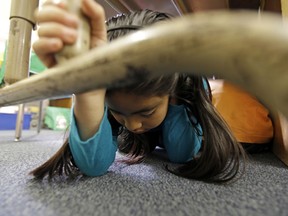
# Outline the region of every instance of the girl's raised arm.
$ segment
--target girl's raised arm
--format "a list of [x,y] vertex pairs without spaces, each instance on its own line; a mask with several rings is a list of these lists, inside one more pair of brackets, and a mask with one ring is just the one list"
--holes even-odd
[[[61,1],[54,1],[50,0],[45,2],[41,10],[37,11],[35,15],[39,26],[38,34],[40,38],[32,45],[35,52],[46,66],[49,67],[56,65],[55,54],[62,50],[65,45],[69,45],[75,43],[77,39],[77,29],[79,26],[79,18],[67,10],[67,3],[65,0]],[[103,117],[104,111],[104,107],[105,89],[101,89],[86,93],[75,95],[74,108],[74,115],[76,119],[79,133],[82,140],[86,140],[98,131],[99,125]],[[90,47],[94,48],[106,43],[107,39],[104,8],[93,0],[82,0],[81,8],[83,13],[87,16],[91,27],[91,34]]]

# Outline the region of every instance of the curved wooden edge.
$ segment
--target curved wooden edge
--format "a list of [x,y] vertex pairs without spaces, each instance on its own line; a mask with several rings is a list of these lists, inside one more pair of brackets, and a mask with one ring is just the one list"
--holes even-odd
[[243,87],[277,110],[288,116],[288,75],[287,71],[288,65],[288,31],[283,27],[281,17],[272,15],[262,16],[260,21],[254,12],[218,11],[185,16],[166,23],[162,23],[139,31],[111,43],[69,60],[66,64],[59,65],[40,74],[18,82],[0,90],[0,106],[12,105],[51,97],[83,92],[102,87],[114,87],[126,85],[137,80],[156,76],[165,73],[183,72],[202,75],[217,75]]
[[273,150],[274,154],[284,163],[288,166],[288,119],[286,118],[280,113],[275,112],[273,116],[274,126],[274,131]]

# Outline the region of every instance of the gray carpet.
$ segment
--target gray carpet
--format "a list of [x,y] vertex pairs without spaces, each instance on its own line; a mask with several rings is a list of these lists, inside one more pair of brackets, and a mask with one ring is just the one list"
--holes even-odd
[[43,162],[58,149],[63,140],[63,132],[44,130],[38,135],[33,131],[24,131],[21,142],[13,142],[14,131],[0,131],[0,216],[34,215],[49,216],[80,215],[84,216],[89,215],[173,215],[177,216],[186,215],[222,215],[249,215],[258,216],[268,215],[275,216],[288,216],[288,168],[271,153],[264,153],[251,156],[246,175],[236,182],[229,185],[219,185],[184,179],[169,173],[163,169],[163,165],[167,162],[160,149],[143,163],[138,165],[128,166],[115,162],[106,175],[94,178],[83,177],[74,180],[60,179],[50,182],[46,180],[39,182],[35,181],[27,174],[30,170]]

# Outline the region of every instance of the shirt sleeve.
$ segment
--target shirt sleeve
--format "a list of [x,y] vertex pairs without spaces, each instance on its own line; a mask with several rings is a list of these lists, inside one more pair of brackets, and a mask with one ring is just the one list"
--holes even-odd
[[69,144],[73,158],[76,164],[80,171],[86,175],[91,176],[96,176],[103,175],[114,161],[117,149],[117,142],[116,137],[112,137],[112,131],[111,126],[107,117],[107,108],[105,108],[104,115],[98,131],[94,136],[84,141],[80,138],[75,117],[73,113],[72,115],[71,126],[69,140]]
[[201,147],[202,139],[202,129],[199,123],[196,127],[192,124],[184,105],[169,105],[168,112],[163,124],[163,144],[167,152],[169,160],[173,162],[180,163],[184,163],[192,160],[194,156],[198,153]]

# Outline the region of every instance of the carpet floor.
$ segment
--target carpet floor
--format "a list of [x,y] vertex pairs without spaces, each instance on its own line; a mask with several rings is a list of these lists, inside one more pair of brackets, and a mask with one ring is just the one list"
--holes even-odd
[[[13,142],[14,131],[0,131],[0,216],[20,216],[25,215],[30,216],[39,215],[43,216],[90,215],[136,215],[161,215],[165,216],[204,215],[219,215],[284,216],[288,216],[288,168],[271,153],[263,153],[250,156],[246,173],[242,178],[232,184],[220,185],[185,179],[171,174],[164,169],[164,164],[170,164],[165,157],[165,152],[158,150],[144,162],[136,165],[128,166],[120,162],[114,162],[107,174],[96,178],[82,177],[73,180],[63,179],[36,181],[27,173],[49,158],[62,145],[64,133],[43,129],[39,135],[34,131],[24,131],[20,142]],[[118,153],[117,158],[122,157]]]

